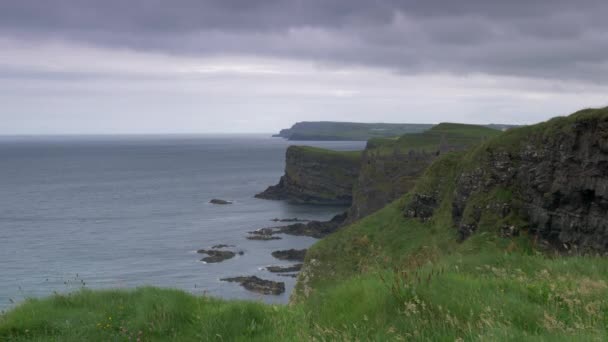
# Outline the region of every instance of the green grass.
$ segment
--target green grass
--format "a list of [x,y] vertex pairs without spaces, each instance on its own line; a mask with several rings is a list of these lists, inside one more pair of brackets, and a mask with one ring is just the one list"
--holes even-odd
[[293,153],[297,153],[307,158],[317,160],[321,160],[325,159],[331,161],[341,160],[352,161],[358,161],[360,159],[362,151],[339,151],[309,146],[303,146],[296,145],[288,147]]

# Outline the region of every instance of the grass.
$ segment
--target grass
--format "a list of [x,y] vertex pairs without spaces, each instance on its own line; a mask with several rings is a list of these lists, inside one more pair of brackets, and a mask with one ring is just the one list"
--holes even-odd
[[303,146],[295,145],[289,147],[290,152],[299,154],[308,158],[317,160],[322,159],[326,159],[332,161],[336,161],[336,159],[349,161],[353,161],[358,162],[361,156],[361,151],[339,151],[309,146]]

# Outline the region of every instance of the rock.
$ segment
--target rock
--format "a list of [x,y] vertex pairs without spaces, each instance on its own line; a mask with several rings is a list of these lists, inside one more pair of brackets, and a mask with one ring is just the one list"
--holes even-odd
[[281,273],[276,275],[280,276],[285,277],[297,278],[298,274],[296,273],[285,273],[281,274]]
[[294,218],[283,219],[275,218],[270,221],[277,222],[308,222],[311,220],[305,219],[300,219],[296,217]]
[[[236,254],[234,252],[230,251],[225,251],[210,249],[212,250],[206,250],[202,249],[197,251],[197,253],[202,254],[207,254],[208,256],[209,257],[202,258],[201,261],[203,261],[207,263],[216,263],[221,262],[225,260],[233,258]],[[240,255],[243,252],[239,252]]]
[[276,258],[281,260],[300,261],[304,261],[307,249],[298,250],[294,249],[290,249],[288,250],[281,250],[272,252],[272,256]]
[[213,199],[209,201],[209,203],[219,205],[224,205],[233,204],[233,202],[225,200],[219,199]]
[[[334,232],[341,227],[347,218],[346,212],[335,216],[330,221],[312,221],[305,223],[297,223],[285,226],[262,228],[248,233],[253,235],[269,237],[265,239],[271,240],[270,236],[277,234],[285,234],[297,236],[307,236],[315,238],[322,238]],[[257,240],[264,240],[264,238],[258,238],[248,237],[248,239]]]
[[273,240],[278,240],[283,239],[280,237],[267,234],[252,234],[246,237],[249,240],[268,241]]
[[311,221],[307,223],[298,223],[278,228],[277,232],[297,236],[307,236],[315,238],[322,238],[334,232],[339,228],[340,228],[347,218],[347,212],[334,216],[330,221]]
[[210,248],[215,249],[219,249],[231,247],[235,247],[235,245],[219,244],[217,245],[215,245]]
[[260,235],[272,235],[276,233],[278,233],[278,227],[272,228],[263,228],[248,232],[249,234]]
[[269,266],[265,268],[270,272],[275,273],[278,273],[297,272],[301,270],[303,264],[299,263],[301,264],[297,264],[288,266]]
[[255,276],[242,276],[240,277],[224,278],[219,280],[230,282],[237,282],[246,289],[250,291],[267,295],[277,295],[282,294],[285,290],[285,286],[284,282],[278,282],[267,280],[261,279]]

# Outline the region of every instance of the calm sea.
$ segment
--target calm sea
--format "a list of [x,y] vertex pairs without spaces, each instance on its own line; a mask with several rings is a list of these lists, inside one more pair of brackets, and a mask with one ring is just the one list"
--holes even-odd
[[[73,291],[83,286],[91,288],[130,288],[146,285],[169,287],[226,298],[259,299],[269,302],[286,302],[296,279],[276,276],[264,270],[264,266],[288,264],[274,259],[270,254],[273,250],[309,247],[315,240],[310,238],[286,236],[277,241],[250,241],[245,239],[247,231],[273,225],[270,219],[295,217],[326,220],[344,208],[295,205],[252,198],[254,194],[277,182],[283,171],[285,150],[290,142],[261,135],[214,135],[210,136],[100,136],[78,137],[0,137],[0,310],[8,308],[27,297],[38,297],[57,292]],[[286,282],[287,292],[280,296],[260,296],[246,291],[237,284],[220,282],[221,277],[251,275]],[[222,243],[234,245],[245,254],[217,264],[203,264],[195,250]],[[310,145],[342,150],[363,149],[365,142],[305,142]],[[207,203],[212,197],[233,200],[233,205],[220,206]]]

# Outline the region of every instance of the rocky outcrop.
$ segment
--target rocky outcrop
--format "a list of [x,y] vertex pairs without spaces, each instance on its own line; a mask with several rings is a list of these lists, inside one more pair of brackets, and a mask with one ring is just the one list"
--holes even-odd
[[[464,158],[455,177],[455,190],[450,195],[453,219],[462,240],[481,229],[494,229],[504,236],[511,236],[525,230],[558,249],[606,253],[608,249],[608,108],[577,112],[568,118],[557,118],[542,124],[513,130],[498,138],[488,142]],[[405,209],[406,216],[428,218],[441,202],[438,193],[426,192],[415,195]]]
[[209,203],[219,205],[225,205],[232,204],[233,202],[221,199],[213,199],[209,201]]
[[265,268],[270,272],[275,273],[282,273],[297,272],[301,270],[303,264],[299,263],[301,264],[297,264],[289,266],[269,266]]
[[305,256],[307,251],[306,249],[298,250],[294,249],[290,249],[288,250],[284,250],[276,251],[272,252],[272,256],[276,258],[281,260],[298,261],[304,261]]
[[312,221],[305,223],[297,223],[285,226],[264,228],[249,232],[247,239],[254,240],[263,240],[267,239],[270,240],[274,238],[281,239],[273,235],[280,234],[284,234],[298,236],[306,236],[316,238],[322,238],[334,232],[342,226],[347,217],[347,212],[334,216],[330,221]]
[[360,160],[360,152],[340,152],[302,146],[290,146],[286,153],[286,164],[285,173],[277,185],[271,186],[263,192],[256,195],[257,198],[277,200],[288,200],[295,203],[303,203],[329,205],[350,205],[352,201],[352,189],[358,175]]
[[282,238],[278,236],[274,236],[273,234],[263,233],[249,233],[251,234],[246,237],[249,240],[266,241],[277,240],[281,240]]
[[236,254],[235,252],[229,251],[215,250],[217,249],[206,250],[202,249],[197,251],[197,253],[202,254],[207,254],[208,256],[201,259],[201,261],[208,263],[216,263],[224,261],[233,258]]
[[262,279],[255,276],[239,276],[241,277],[224,278],[220,279],[221,281],[232,282],[237,282],[246,289],[250,291],[262,294],[269,295],[277,295],[282,294],[285,290],[285,286],[284,282],[278,282]]

